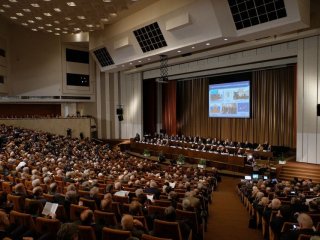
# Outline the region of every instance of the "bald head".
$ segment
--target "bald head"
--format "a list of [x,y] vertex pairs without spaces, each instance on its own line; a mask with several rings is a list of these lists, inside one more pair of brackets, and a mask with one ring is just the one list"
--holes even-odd
[[305,229],[303,228],[309,229],[313,228],[313,223],[312,219],[309,215],[305,213],[300,213],[297,219],[297,220],[300,226],[300,228]]
[[121,225],[123,230],[127,230],[129,231],[133,229],[133,217],[130,215],[124,215],[121,220]]

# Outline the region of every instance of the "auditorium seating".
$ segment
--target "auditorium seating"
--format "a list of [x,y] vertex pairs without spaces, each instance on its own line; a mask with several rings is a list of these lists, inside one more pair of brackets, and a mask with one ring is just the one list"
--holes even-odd
[[126,231],[122,230],[114,229],[106,227],[104,227],[103,230],[103,235],[102,239],[105,240],[115,240],[113,239],[121,240],[125,240],[129,237],[131,237],[131,233],[130,231]]
[[[194,209],[190,212],[182,211],[182,207],[181,203],[186,193],[194,192],[194,197],[199,199],[202,211],[207,210],[208,200],[214,188],[212,179],[213,173],[185,167],[165,166],[161,169],[157,164],[151,163],[143,159],[130,157],[122,159],[121,153],[111,151],[109,154],[113,154],[114,159],[106,161],[106,163],[112,162],[111,166],[116,166],[119,168],[117,173],[110,178],[107,174],[104,176],[97,176],[97,171],[93,171],[94,166],[84,165],[82,171],[91,170],[90,178],[78,180],[70,179],[66,180],[67,176],[58,176],[59,166],[65,166],[68,164],[66,159],[60,158],[59,159],[41,158],[38,162],[32,161],[28,162],[27,174],[21,169],[15,170],[20,161],[16,159],[14,164],[7,164],[12,170],[8,176],[0,175],[2,179],[1,188],[7,194],[7,198],[9,205],[6,205],[4,210],[10,213],[10,222],[23,226],[28,230],[33,230],[38,238],[45,232],[57,233],[60,225],[65,222],[81,222],[80,215],[84,210],[89,209],[93,210],[93,214],[96,222],[105,227],[103,235],[103,239],[114,239],[115,234],[121,236],[124,234],[127,238],[130,234],[112,228],[119,226],[122,214],[129,213],[129,201],[134,200],[140,200],[135,195],[135,190],[139,188],[143,189],[148,187],[147,182],[155,182],[160,192],[161,200],[147,201],[144,206],[145,212],[141,209],[140,216],[133,216],[133,219],[138,220],[142,223],[147,232],[153,228],[153,218],[149,226],[149,217],[163,217],[166,207],[171,206],[172,202],[168,198],[168,194],[162,189],[165,183],[166,177],[160,178],[158,176],[164,172],[171,175],[169,179],[177,182],[177,204],[181,211],[177,210],[177,217],[189,220],[195,233],[199,233],[199,236],[203,237],[197,217],[200,213],[200,209]],[[129,167],[133,170],[143,165],[143,171],[137,171],[133,176],[135,180],[142,181],[136,185],[126,182],[122,184],[122,189],[130,192],[130,197],[113,196],[112,208],[112,212],[105,212],[101,211],[95,200],[90,199],[90,190],[93,186],[97,186],[100,192],[98,196],[102,199],[105,197],[106,188],[108,184],[114,185],[121,176],[121,171],[125,170],[124,166],[129,163],[133,165]],[[47,216],[42,216],[42,212],[45,202],[63,201],[68,195],[68,188],[70,184],[73,184],[70,189],[76,194],[76,199],[69,202],[70,206],[59,205],[54,215]],[[82,225],[79,237],[82,239],[95,239],[90,228]],[[13,186],[17,183],[22,183],[27,193],[26,197],[17,196]],[[184,185],[186,182],[181,180],[184,173],[191,175],[187,179],[191,191],[187,190]],[[35,187],[45,189],[48,193],[36,195],[33,194]],[[56,191],[52,192],[50,183],[56,183],[57,187]],[[49,177],[49,183],[44,186],[44,179]],[[169,223],[167,227],[177,226],[174,221],[173,224]],[[198,180],[192,177],[196,171]],[[77,165],[82,165],[84,161],[80,160]],[[83,206],[77,205],[82,202]],[[50,170],[50,174],[45,173]]]
[[[255,201],[254,196],[254,192],[253,187],[257,187],[258,191],[264,192],[263,196],[268,196],[270,201],[271,199],[276,198],[280,200],[283,206],[287,205],[290,209],[294,209],[299,206],[294,204],[298,204],[296,199],[307,197],[311,199],[316,198],[319,194],[319,186],[308,180],[300,180],[300,182],[292,183],[284,181],[277,182],[278,188],[274,187],[270,187],[269,191],[271,190],[267,195],[265,186],[260,188],[264,184],[268,185],[268,181],[264,183],[262,179],[253,183],[249,181],[243,181],[239,183],[236,189],[244,206],[248,211],[250,216],[256,217],[257,227],[259,227],[259,218],[261,218],[261,231],[262,235],[265,239],[274,240],[279,240],[280,236],[274,232],[270,224],[275,217],[278,213],[278,210],[271,211],[270,218],[268,222],[264,216],[259,216],[258,211],[254,207],[253,201]],[[306,206],[302,201],[299,210],[294,211],[296,214],[304,212],[311,218],[315,228],[319,227],[320,221],[320,211],[317,209],[313,210],[304,206]],[[299,223],[295,222],[285,222],[282,227],[281,235],[286,233],[292,230],[294,225],[296,226]],[[295,194],[290,196],[292,189],[294,185]],[[298,217],[292,215],[291,219]],[[314,192],[309,190],[314,187]],[[266,206],[263,211],[264,213],[266,210]],[[272,190],[276,190],[274,193]],[[285,192],[287,194],[285,197]],[[320,205],[318,204],[318,209]]]

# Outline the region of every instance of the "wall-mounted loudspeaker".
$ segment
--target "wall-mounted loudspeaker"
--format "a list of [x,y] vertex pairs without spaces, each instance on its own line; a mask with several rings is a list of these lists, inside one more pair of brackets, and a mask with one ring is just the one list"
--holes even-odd
[[317,104],[317,116],[320,116],[320,104]]
[[123,109],[121,108],[117,108],[116,110],[116,114],[119,115],[123,115]]
[[124,120],[123,115],[118,115],[118,119],[119,121],[123,121]]

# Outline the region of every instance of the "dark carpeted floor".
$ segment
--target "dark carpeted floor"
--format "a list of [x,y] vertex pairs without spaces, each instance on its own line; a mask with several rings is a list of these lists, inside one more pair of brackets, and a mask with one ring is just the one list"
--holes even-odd
[[204,240],[263,240],[262,234],[261,230],[257,230],[248,228],[249,214],[241,202],[235,190],[237,183],[241,180],[237,178],[222,176],[222,182],[218,184],[218,189],[213,194],[213,202],[209,209],[208,231],[205,234]]

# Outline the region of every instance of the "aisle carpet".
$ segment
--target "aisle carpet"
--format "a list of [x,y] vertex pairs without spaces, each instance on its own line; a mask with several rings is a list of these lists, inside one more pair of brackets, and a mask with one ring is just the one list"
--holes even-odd
[[261,230],[257,230],[248,228],[249,215],[247,211],[244,207],[239,198],[235,190],[236,185],[241,179],[232,177],[222,176],[222,182],[218,184],[218,189],[213,194],[213,202],[209,209],[209,216],[208,227],[204,240],[263,240]]

